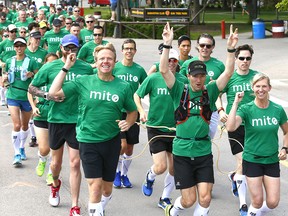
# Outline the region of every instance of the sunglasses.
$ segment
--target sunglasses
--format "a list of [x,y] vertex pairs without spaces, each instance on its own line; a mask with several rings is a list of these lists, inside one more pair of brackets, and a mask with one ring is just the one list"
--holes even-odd
[[20,33],[24,34],[25,33],[26,35],[26,31],[20,31]]
[[86,23],[93,23],[95,21],[86,21]]
[[178,63],[178,60],[173,58],[172,58],[168,60],[169,62],[170,64],[170,62],[174,63]]
[[208,49],[212,48],[212,45],[210,44],[199,44],[200,47],[203,48],[206,46],[207,50]]
[[2,35],[6,38],[10,36],[8,35]]
[[24,44],[17,44],[13,46],[16,48],[21,47],[26,47],[26,45]]
[[14,31],[10,31],[10,33],[17,33],[17,30],[12,30]]
[[76,12],[80,12],[78,9],[77,11],[73,11]]
[[239,57],[237,58],[241,61],[247,60],[245,61],[249,61],[253,58],[251,57]]
[[101,34],[95,34],[97,33],[93,34],[95,37],[97,36],[101,37],[103,35]]
[[78,47],[71,47],[65,46],[62,48],[66,51],[70,51],[71,49],[71,52],[77,52],[78,51]]
[[66,25],[71,25],[73,23],[66,23]]

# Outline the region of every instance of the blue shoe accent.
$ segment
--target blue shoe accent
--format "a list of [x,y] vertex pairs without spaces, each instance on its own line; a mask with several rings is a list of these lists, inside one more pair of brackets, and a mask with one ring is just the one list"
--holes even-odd
[[19,154],[18,154],[14,156],[13,165],[18,166],[16,165],[21,165],[22,163],[21,159],[21,155]]
[[127,175],[126,176],[122,175],[121,178],[122,182],[122,186],[125,188],[132,188],[132,185]]
[[242,206],[239,210],[240,216],[247,216],[248,212],[248,208],[246,204],[242,205]]
[[171,205],[171,201],[170,198],[165,198],[163,199],[160,197],[158,205],[158,207],[163,208],[161,209],[165,210],[166,206]]
[[19,149],[21,156],[21,160],[27,160],[26,153],[25,152],[25,148],[21,148]]
[[153,185],[155,181],[155,179],[153,180],[149,180],[148,177],[148,173],[151,171],[149,171],[146,176],[145,182],[143,183],[142,188],[142,193],[146,196],[151,196],[153,192]]
[[238,197],[239,197],[237,185],[236,181],[234,181],[234,177],[236,173],[234,172],[229,174],[228,173],[228,177],[231,182],[232,186],[231,190],[233,195],[233,196]]
[[115,178],[113,184],[114,187],[117,188],[121,188],[122,184],[121,183],[121,173],[120,172],[116,172]]

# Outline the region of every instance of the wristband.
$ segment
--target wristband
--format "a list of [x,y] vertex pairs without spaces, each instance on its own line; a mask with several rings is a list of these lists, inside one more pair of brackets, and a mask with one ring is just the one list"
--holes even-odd
[[61,70],[66,73],[69,71],[67,69],[63,67]]
[[236,49],[235,48],[231,49],[227,48],[227,52],[232,53],[236,52]]
[[170,49],[173,47],[170,45],[163,45],[163,48]]
[[221,111],[225,111],[223,107],[219,107],[221,108],[217,109],[218,115]]
[[288,151],[288,147],[282,147],[281,151],[282,150],[284,149],[286,152],[287,155]]

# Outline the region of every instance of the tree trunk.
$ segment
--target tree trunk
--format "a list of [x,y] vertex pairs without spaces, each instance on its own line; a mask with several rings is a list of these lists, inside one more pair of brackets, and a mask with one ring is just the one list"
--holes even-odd
[[[191,13],[192,14],[192,18],[194,18],[194,17],[198,12],[200,9],[200,7],[199,0],[194,0],[194,1]],[[193,24],[199,25],[200,23],[200,17],[198,13],[198,16],[193,20]]]
[[155,0],[155,8],[161,8],[162,6],[162,0]]

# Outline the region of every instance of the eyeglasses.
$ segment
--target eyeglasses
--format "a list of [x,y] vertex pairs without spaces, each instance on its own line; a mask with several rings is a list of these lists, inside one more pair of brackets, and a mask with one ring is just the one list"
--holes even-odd
[[78,47],[71,47],[65,46],[62,48],[66,51],[70,51],[71,49],[71,52],[77,52],[78,51]]
[[199,44],[200,47],[203,48],[206,46],[207,49],[213,48],[211,47],[214,45],[208,44]]
[[81,12],[78,10],[76,11],[76,10],[73,12]]
[[126,47],[127,48],[123,48],[123,50],[128,51],[132,51],[136,49],[132,48]]
[[168,60],[169,62],[170,64],[170,62],[174,63],[178,63],[178,60],[173,58],[172,58]]
[[61,8],[57,8],[57,10],[63,10]]
[[86,23],[93,23],[95,21],[86,21]]
[[102,35],[103,34],[99,34],[95,33],[96,34],[92,34],[96,37],[97,36],[101,37]]
[[17,33],[17,30],[13,30],[11,31],[9,32],[11,33]]
[[64,23],[67,25],[71,25],[73,23]]
[[251,57],[239,57],[237,58],[241,61],[247,60],[245,61],[249,61],[253,58]]
[[26,45],[24,44],[17,44],[13,46],[16,48],[21,47],[26,47]]

